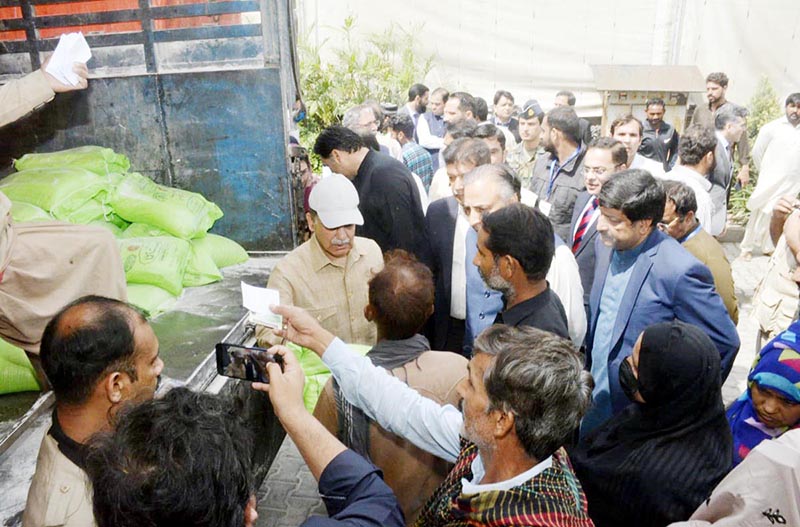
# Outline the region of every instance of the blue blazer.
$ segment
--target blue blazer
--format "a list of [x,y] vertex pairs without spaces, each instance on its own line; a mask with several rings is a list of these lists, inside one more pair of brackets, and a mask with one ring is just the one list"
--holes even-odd
[[[611,350],[608,359],[608,372],[613,411],[617,413],[630,403],[620,387],[618,376],[620,363],[632,353],[632,349],[641,332],[651,324],[677,319],[695,325],[707,333],[721,354],[721,373],[723,382],[729,373],[740,344],[738,333],[721,299],[714,288],[713,278],[709,269],[669,236],[656,229],[645,241],[643,249],[636,261],[619,309],[613,329]],[[611,258],[610,252],[597,262],[597,272],[591,294],[589,330],[587,336],[587,368],[591,367],[592,357],[591,353],[599,311],[600,300]]]

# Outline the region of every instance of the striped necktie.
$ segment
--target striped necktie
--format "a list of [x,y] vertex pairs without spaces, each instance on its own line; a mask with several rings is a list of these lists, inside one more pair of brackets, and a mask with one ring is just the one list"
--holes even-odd
[[590,224],[592,216],[598,205],[597,197],[592,196],[590,203],[580,220],[574,239],[572,246],[572,250],[573,254],[577,253],[580,244]]

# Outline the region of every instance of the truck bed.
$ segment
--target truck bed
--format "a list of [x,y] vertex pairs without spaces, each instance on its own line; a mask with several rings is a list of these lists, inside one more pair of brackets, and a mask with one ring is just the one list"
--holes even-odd
[[[165,387],[183,384],[197,390],[223,391],[235,394],[244,411],[258,416],[252,421],[260,436],[267,439],[258,453],[258,475],[263,479],[283,439],[283,431],[272,415],[264,394],[253,392],[246,385],[217,378],[215,373],[214,346],[219,341],[240,342],[249,338],[244,323],[245,310],[241,305],[240,281],[262,286],[266,283],[269,273],[283,253],[263,253],[245,263],[223,269],[223,280],[203,287],[187,288],[172,310],[152,320],[151,324],[159,340],[161,356],[165,364],[162,380]],[[0,501],[0,525],[9,527],[20,525],[27,493],[34,470],[39,445],[49,426],[52,407],[52,394],[25,393],[0,397]]]

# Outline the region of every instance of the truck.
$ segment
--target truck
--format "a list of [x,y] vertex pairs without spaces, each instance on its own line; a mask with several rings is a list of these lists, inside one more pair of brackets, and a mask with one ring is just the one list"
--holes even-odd
[[[264,478],[284,436],[266,397],[241,383],[216,376],[213,348],[216,342],[248,343],[254,341],[238,291],[240,281],[263,286],[275,261],[298,239],[297,204],[302,203],[288,148],[291,108],[299,95],[293,0],[0,0],[0,83],[37,70],[63,34],[82,30],[93,52],[88,89],[59,95],[52,102],[22,119],[0,129],[0,176],[11,173],[13,160],[29,152],[49,152],[91,144],[105,146],[130,157],[132,169],[162,184],[201,193],[225,212],[211,231],[234,239],[250,251],[250,262],[225,269],[222,283],[186,290],[174,309],[151,322],[160,342],[168,385],[185,385],[193,389],[230,394],[260,438],[254,462],[258,482]],[[19,525],[39,445],[49,426],[53,398],[51,393],[22,393],[0,397],[0,525]]]

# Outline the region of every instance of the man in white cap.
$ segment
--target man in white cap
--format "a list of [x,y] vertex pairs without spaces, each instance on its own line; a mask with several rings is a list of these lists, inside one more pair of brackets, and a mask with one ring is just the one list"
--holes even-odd
[[[284,257],[274,268],[269,278],[267,287],[279,290],[281,305],[293,305],[307,310],[329,331],[334,332],[347,342],[371,346],[376,343],[377,331],[375,325],[364,318],[364,309],[368,302],[368,282],[372,275],[383,267],[382,251],[373,240],[355,236],[356,226],[365,223],[358,208],[359,196],[351,181],[339,174],[332,174],[318,182],[311,191],[309,198],[310,212],[306,213],[306,220],[314,234],[310,239]],[[261,344],[272,342],[272,331],[259,327],[258,339]]]

